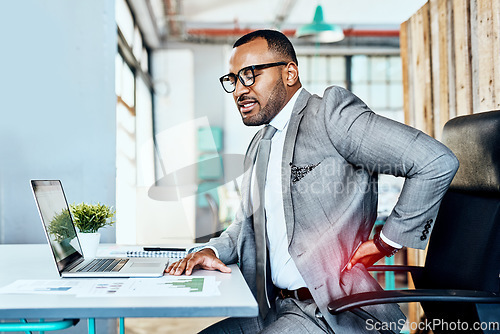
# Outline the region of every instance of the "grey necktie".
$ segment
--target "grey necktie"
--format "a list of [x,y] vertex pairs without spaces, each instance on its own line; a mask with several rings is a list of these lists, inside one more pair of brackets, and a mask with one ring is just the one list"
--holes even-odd
[[266,275],[267,267],[266,226],[266,222],[264,204],[264,193],[269,155],[271,148],[271,140],[277,129],[268,124],[264,129],[263,136],[259,144],[255,167],[255,183],[253,187],[253,199],[254,221],[254,226],[256,246],[256,275],[257,299],[261,316],[265,318],[269,309],[269,304],[266,284],[267,280]]

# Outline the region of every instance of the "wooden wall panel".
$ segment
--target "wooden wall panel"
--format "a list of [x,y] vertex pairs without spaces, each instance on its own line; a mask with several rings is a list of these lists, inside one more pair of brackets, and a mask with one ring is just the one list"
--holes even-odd
[[452,118],[456,116],[456,108],[455,79],[456,75],[455,66],[455,57],[454,53],[455,43],[454,32],[453,11],[453,4],[452,0],[447,1],[446,13],[447,17],[446,22],[446,46],[447,50],[448,76],[448,96],[449,118]]
[[[403,69],[402,74],[403,96],[403,101],[410,101],[410,86],[409,61],[409,56],[410,54],[408,42],[409,38],[408,36],[409,22],[402,22],[400,30],[400,48],[402,67]],[[412,112],[410,111],[411,103],[404,103],[404,119],[405,123],[409,125],[413,125],[414,123],[413,119],[411,118]],[[403,70],[407,68],[409,70]]]
[[480,111],[492,110],[496,108],[495,97],[495,76],[494,65],[495,61],[494,57],[499,57],[498,49],[494,55],[495,36],[494,27],[493,2],[498,0],[477,0],[478,48],[478,72],[479,94],[479,107]]
[[494,94],[495,99],[494,106],[494,110],[500,110],[500,0],[493,0],[492,8],[493,18],[492,26],[493,26],[492,33],[493,31],[492,42],[493,65],[494,75],[494,81],[495,85]]
[[449,119],[462,115],[500,109],[500,0],[431,0],[401,25],[401,53],[403,64],[405,122],[439,139],[443,126]]
[[472,114],[472,80],[471,59],[470,36],[470,11],[469,0],[453,0],[453,5],[454,11],[453,16],[454,38],[455,70],[456,116]]
[[413,94],[413,105],[414,115],[415,122],[414,126],[420,129],[426,133],[432,136],[434,131],[432,106],[431,65],[430,43],[429,4],[426,4],[418,11],[410,21],[410,32],[412,44],[410,48],[410,64],[413,68],[413,73],[410,85],[414,87],[410,94]]
[[454,72],[450,73],[449,59],[450,55],[448,44],[448,36],[449,26],[453,24],[449,20],[448,12],[451,7],[449,0],[430,0],[431,51],[432,87],[433,112],[434,126],[434,134],[435,138],[440,139],[442,129],[446,121],[450,119],[449,88],[449,83],[450,77],[455,78]]
[[424,93],[422,92],[424,76],[422,74],[422,59],[424,50],[422,37],[423,31],[418,28],[422,26],[422,13],[420,11],[409,20],[409,34],[411,38],[411,43],[412,45],[409,49],[409,55],[410,67],[412,67],[410,89],[411,87],[410,95],[413,99],[410,109],[411,113],[410,118],[414,121],[411,125],[423,130],[424,128],[424,121],[423,103]]
[[[431,48],[431,72],[432,78],[440,78],[440,73],[441,73],[439,65],[440,51],[439,45],[440,41],[439,36],[439,0],[429,0],[430,10],[429,16],[430,24]],[[435,137],[439,137],[440,125],[440,111],[441,107],[440,102],[441,98],[440,93],[440,88],[442,85],[439,79],[433,82],[432,87],[433,113],[433,130]]]
[[479,82],[478,78],[479,68],[479,58],[478,47],[479,43],[478,38],[478,27],[477,4],[477,0],[470,0],[470,11],[471,33],[471,60],[472,82],[472,95],[473,111],[476,112],[479,110]]
[[[405,122],[439,139],[444,125],[450,119],[456,116],[492,110],[500,110],[500,0],[431,0],[405,22],[401,24],[400,39],[401,55],[403,70],[403,90]],[[408,264],[422,265],[425,258],[424,252],[408,249]],[[420,308],[414,304],[409,307],[410,321],[419,321]]]

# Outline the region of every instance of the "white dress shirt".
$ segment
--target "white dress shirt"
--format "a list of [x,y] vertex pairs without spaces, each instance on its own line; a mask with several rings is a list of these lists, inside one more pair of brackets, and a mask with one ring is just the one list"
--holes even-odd
[[282,177],[281,172],[283,149],[289,122],[292,114],[292,110],[296,100],[302,89],[302,87],[291,99],[285,106],[273,119],[269,124],[277,129],[272,139],[265,188],[265,209],[267,225],[268,245],[271,270],[271,277],[274,285],[279,288],[293,290],[306,286],[306,285],[288,251],[288,240],[287,236],[284,212],[282,188]]

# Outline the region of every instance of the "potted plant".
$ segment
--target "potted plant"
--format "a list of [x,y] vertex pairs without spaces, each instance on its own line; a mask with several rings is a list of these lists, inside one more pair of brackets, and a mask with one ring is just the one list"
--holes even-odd
[[81,204],[74,204],[70,205],[71,210],[74,222],[79,232],[79,238],[83,252],[83,255],[87,258],[94,258],[96,254],[100,239],[100,234],[98,230],[106,226],[111,226],[116,222],[112,219],[115,213],[112,207],[100,203],[94,204],[79,203]]

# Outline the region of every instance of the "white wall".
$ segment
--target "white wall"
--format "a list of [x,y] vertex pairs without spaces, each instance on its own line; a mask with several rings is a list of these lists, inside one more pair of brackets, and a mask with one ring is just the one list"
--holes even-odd
[[[90,201],[115,205],[115,127],[114,62],[117,42],[113,0],[53,0],[49,1],[29,0],[4,2],[0,11],[0,28],[2,76],[0,89],[0,243],[43,243],[45,239],[29,184],[30,178],[61,179],[69,202]],[[108,228],[103,231],[102,242],[114,241],[114,228]]]

